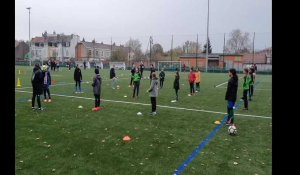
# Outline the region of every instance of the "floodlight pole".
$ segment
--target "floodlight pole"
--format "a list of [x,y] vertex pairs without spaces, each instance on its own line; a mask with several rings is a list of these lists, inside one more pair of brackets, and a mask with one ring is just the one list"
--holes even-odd
[[207,73],[208,61],[208,37],[209,33],[208,35],[209,29],[209,0],[208,1],[208,8],[207,23],[207,35],[206,50],[206,69],[205,69]]
[[31,45],[30,32],[30,11],[31,7],[29,7],[25,8],[29,10],[29,52],[30,54],[28,54],[29,59],[30,63],[30,67],[31,66]]

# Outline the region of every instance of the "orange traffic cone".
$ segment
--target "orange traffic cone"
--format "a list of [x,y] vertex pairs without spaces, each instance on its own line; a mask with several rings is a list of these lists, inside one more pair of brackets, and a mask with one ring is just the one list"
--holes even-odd
[[126,136],[123,137],[123,141],[130,141],[132,139],[130,137],[126,135]]
[[18,78],[17,83],[17,87],[21,87],[21,83],[20,78]]

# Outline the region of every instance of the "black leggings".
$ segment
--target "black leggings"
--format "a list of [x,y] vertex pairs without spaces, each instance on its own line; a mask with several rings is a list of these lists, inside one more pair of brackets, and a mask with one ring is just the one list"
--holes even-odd
[[156,112],[156,97],[150,97],[152,106],[152,112]]
[[160,79],[160,88],[162,88],[163,87],[164,79]]
[[41,108],[40,94],[35,91],[33,91],[32,102],[32,107],[36,106],[35,105],[35,98],[37,97],[38,108]]
[[248,98],[247,100],[248,88],[247,90],[243,90],[243,96],[244,104],[244,108],[248,109]]
[[95,98],[95,107],[99,107],[100,105],[100,94],[94,94]]
[[139,94],[139,89],[140,83],[138,82],[133,82],[134,86],[133,91],[133,97],[135,97],[135,91],[136,93],[137,98]]
[[190,83],[190,94],[194,94],[195,93],[194,84],[195,83]]
[[178,100],[178,90],[180,89],[175,89],[176,97],[177,102]]
[[253,95],[253,91],[254,93],[253,89],[254,91],[253,85],[250,85],[249,92],[249,98],[250,100]]

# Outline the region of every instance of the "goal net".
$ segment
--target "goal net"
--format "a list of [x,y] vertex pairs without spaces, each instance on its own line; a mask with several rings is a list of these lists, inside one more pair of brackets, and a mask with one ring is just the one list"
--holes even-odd
[[162,71],[160,70],[163,69],[166,71],[176,71],[176,69],[181,72],[181,61],[158,61],[158,71]]
[[110,70],[114,65],[115,67],[115,69],[118,70],[125,70],[126,69],[126,65],[125,62],[109,62],[109,64]]

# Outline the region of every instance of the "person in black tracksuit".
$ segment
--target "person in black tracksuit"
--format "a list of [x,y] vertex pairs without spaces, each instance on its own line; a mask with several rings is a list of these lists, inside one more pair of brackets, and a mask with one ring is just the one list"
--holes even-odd
[[164,81],[165,77],[165,73],[163,67],[159,75],[160,83],[160,88],[164,87],[163,86]]
[[132,64],[131,73],[131,78],[129,87],[131,87],[133,82],[133,77],[136,69],[134,64]]
[[97,111],[101,109],[100,106],[100,99],[101,91],[102,79],[99,73],[99,69],[96,68],[95,70],[95,74],[96,74],[93,78],[93,83],[92,83],[94,95],[95,97],[95,108],[91,109],[94,111]]
[[253,94],[254,90],[255,76],[255,69],[254,68],[250,68],[249,75],[250,75],[250,79],[249,94],[249,101],[253,100],[252,99]]
[[178,70],[177,72],[176,70],[175,78],[174,82],[173,87],[175,90],[176,97],[176,101],[178,101],[178,91],[180,88],[179,84],[180,85],[179,81],[180,77]]
[[40,64],[36,64],[33,70],[33,73],[31,81],[33,90],[32,101],[32,109],[35,109],[35,99],[37,96],[38,110],[42,110],[44,109],[41,106],[40,94],[41,95],[43,91],[43,78],[41,69],[39,65]]
[[225,98],[226,101],[227,99],[227,111],[228,115],[226,125],[230,125],[234,124],[234,112],[233,108],[237,98],[238,82],[238,78],[236,72],[237,71],[233,68],[229,70],[229,74],[230,78],[228,82],[227,87]]
[[[82,75],[81,70],[78,65],[77,63],[77,65],[74,72],[74,81],[76,82],[75,87],[75,93],[82,93],[81,88]],[[79,90],[78,92],[77,87],[80,87],[78,88]]]

